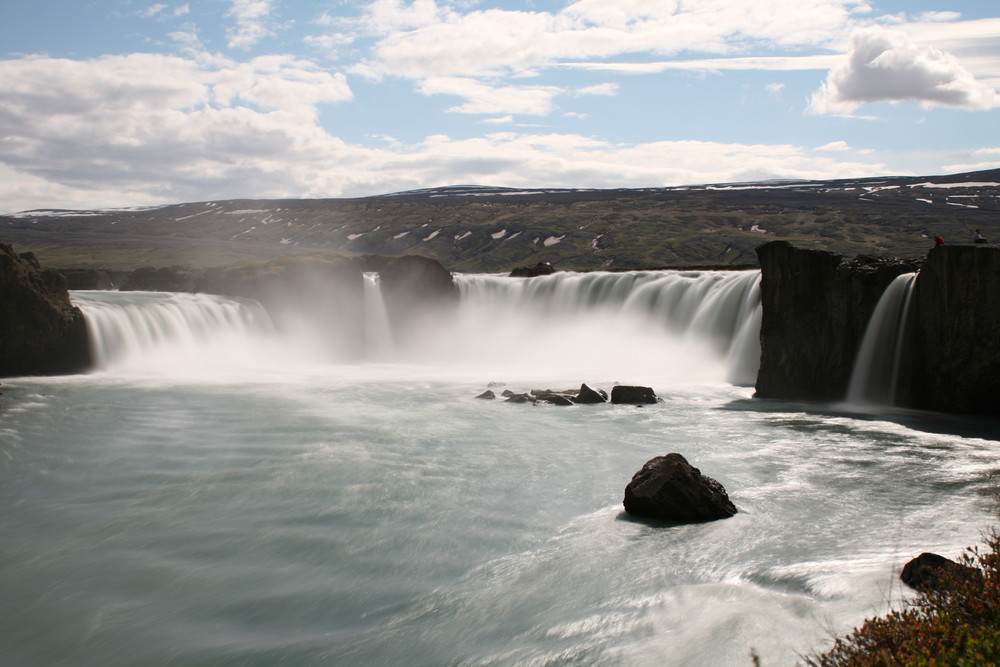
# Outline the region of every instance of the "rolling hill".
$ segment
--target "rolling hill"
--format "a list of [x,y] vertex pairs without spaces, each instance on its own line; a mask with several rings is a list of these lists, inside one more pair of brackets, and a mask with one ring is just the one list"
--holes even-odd
[[185,266],[199,268],[314,251],[387,254],[420,254],[437,259],[452,270],[471,272],[505,271],[519,265],[549,262],[558,268],[580,270],[755,265],[754,248],[767,240],[784,239],[800,246],[832,250],[849,257],[865,254],[886,254],[909,258],[923,256],[937,234],[952,242],[968,242],[975,228],[1000,241],[1000,169],[943,176],[874,178],[828,181],[781,181],[617,190],[551,189],[515,189],[479,186],[453,186],[350,199],[231,200],[190,203],[146,208],[78,211],[37,209],[0,217],[0,239],[21,251],[33,251],[44,264],[55,268],[86,267],[133,269],[142,266]]

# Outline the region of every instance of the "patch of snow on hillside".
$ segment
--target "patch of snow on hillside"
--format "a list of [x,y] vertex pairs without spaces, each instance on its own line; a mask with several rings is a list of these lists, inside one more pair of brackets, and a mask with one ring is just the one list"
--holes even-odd
[[600,250],[599,243],[600,239],[605,235],[601,234],[592,239],[590,246],[593,250],[598,251]]
[[252,232],[256,229],[256,226],[254,226],[249,229],[244,231],[245,232],[238,233],[232,236],[231,239],[234,239],[240,236],[248,234]]
[[565,237],[564,235],[558,237],[552,236],[549,237],[544,240],[543,245],[547,247],[560,243]]
[[977,209],[980,207],[976,205],[957,203],[959,202],[949,202],[951,201],[945,203],[952,206],[957,206],[967,208]]
[[519,231],[511,235],[505,241],[509,241],[515,238],[521,234],[523,232]]
[[459,235],[455,235],[454,239],[455,241],[459,241],[464,239],[472,235],[472,230],[468,230],[463,233],[464,234]]
[[348,234],[347,238],[352,241],[364,235],[364,233],[351,233],[353,234]]
[[495,240],[497,240],[503,238],[507,233],[507,229],[503,229],[499,231],[491,234],[491,237]]
[[767,230],[760,228],[759,225],[755,224],[750,227],[750,232],[760,233],[764,234],[768,233]]
[[409,231],[404,231],[402,232],[397,234],[392,237],[395,241],[409,234]]
[[206,210],[194,214],[177,218],[174,219],[174,222],[178,222],[196,217],[207,214],[213,212],[210,210]]
[[282,237],[280,241],[280,244],[285,245],[291,244],[293,240],[286,238]]
[[224,211],[223,214],[228,215],[242,215],[255,214],[267,213],[271,212],[267,209],[240,209],[242,210]]
[[915,200],[917,201],[929,204],[933,204],[933,201],[928,199],[918,198]]
[[913,184],[910,187],[941,188],[961,188],[984,187],[1000,187],[1000,183],[990,182],[968,182],[946,183],[934,183],[927,182],[923,183]]
[[438,229],[433,232],[423,239],[424,242],[429,241],[436,237],[440,233],[441,229]]

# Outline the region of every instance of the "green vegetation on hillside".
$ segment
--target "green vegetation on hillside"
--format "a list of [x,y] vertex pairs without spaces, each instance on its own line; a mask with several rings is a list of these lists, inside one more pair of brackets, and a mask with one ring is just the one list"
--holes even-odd
[[240,200],[183,204],[152,209],[25,214],[0,218],[0,240],[36,253],[47,266],[130,269],[141,266],[183,265],[198,268],[311,251],[333,251],[362,254],[419,254],[435,258],[452,270],[472,272],[506,271],[520,265],[548,262],[563,270],[623,269],[756,264],[755,248],[766,241],[784,239],[798,246],[831,250],[849,258],[861,254],[888,254],[908,258],[924,256],[938,234],[953,242],[968,242],[975,227],[1000,241],[1000,170],[948,177],[893,179],[744,187],[664,188],[659,189],[504,192],[495,189],[469,194],[445,190],[352,199],[300,200]]

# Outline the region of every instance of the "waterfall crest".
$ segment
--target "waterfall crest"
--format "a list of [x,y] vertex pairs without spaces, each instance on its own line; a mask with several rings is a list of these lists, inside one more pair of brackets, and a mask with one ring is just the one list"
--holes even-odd
[[83,311],[86,319],[95,360],[99,369],[130,367],[178,366],[230,361],[238,363],[243,356],[254,354],[250,342],[269,339],[273,334],[272,323],[263,308],[257,302],[205,294],[150,292],[72,291],[72,302]]
[[[471,318],[488,318],[509,338],[543,335],[547,330],[560,332],[545,342],[556,347],[571,346],[576,335],[584,339],[580,354],[595,354],[598,339],[609,346],[608,356],[622,353],[627,345],[645,346],[653,362],[655,348],[671,347],[677,350],[707,352],[726,367],[723,375],[734,384],[751,385],[755,382],[760,356],[759,336],[760,316],[759,271],[637,271],[617,273],[605,272],[572,273],[564,272],[530,278],[511,278],[499,275],[456,275],[462,295],[462,306]],[[658,340],[628,338],[628,330],[654,334]],[[529,320],[529,327],[520,330],[513,323]]]
[[895,405],[905,324],[917,273],[906,273],[899,276],[888,286],[877,304],[865,331],[855,362],[847,392],[847,403],[859,405]]
[[[394,332],[377,274],[364,275],[364,333],[362,361],[397,362],[467,371],[475,376],[524,377],[617,380],[660,382],[699,379],[726,380],[734,384],[753,385],[759,365],[759,271],[637,271],[633,272],[560,273],[528,279],[494,275],[456,275],[462,298],[456,312],[439,314],[421,331]],[[100,369],[140,369],[168,373],[180,368],[217,372],[223,366],[248,368],[267,363],[324,363],[319,356],[309,353],[309,337],[296,330],[275,332],[265,311],[257,302],[210,295],[154,292],[86,292],[73,292],[73,299],[86,316]]]

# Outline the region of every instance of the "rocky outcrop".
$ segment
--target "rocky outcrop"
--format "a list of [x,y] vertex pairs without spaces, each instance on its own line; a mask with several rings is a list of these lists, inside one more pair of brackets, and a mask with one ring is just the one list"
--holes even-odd
[[583,383],[573,400],[579,404],[593,404],[604,403],[608,401],[607,394],[602,390],[596,390]]
[[382,293],[397,346],[405,348],[412,337],[417,336],[440,327],[442,316],[450,314],[459,302],[459,291],[450,272],[435,260],[417,255],[405,255],[384,259],[369,266],[377,266]]
[[69,374],[86,370],[91,362],[87,329],[81,310],[71,305],[64,277],[53,271],[43,269],[32,253],[16,254],[10,245],[0,244],[0,355],[0,377],[27,375]]
[[59,270],[66,280],[67,290],[107,290],[118,289],[123,283],[130,272],[124,271],[87,268],[72,268]]
[[959,413],[1000,415],[1000,272],[1000,248],[993,246],[971,245],[944,245],[931,250],[915,284],[904,357],[901,398],[905,405],[922,409]]
[[264,262],[254,262],[205,271],[194,286],[195,291],[255,299],[261,303],[278,329],[295,333],[297,338],[317,352],[351,358],[359,356],[364,346],[364,292],[363,276],[366,266],[363,258],[330,253],[290,256]]
[[900,274],[917,270],[920,263],[889,258],[863,257],[847,262],[836,254],[824,251],[796,248],[784,241],[776,241],[757,247],[757,253],[761,267],[761,363],[756,384],[756,397],[798,400],[837,401],[845,397],[855,357],[871,315],[885,288]]
[[917,590],[937,589],[971,580],[982,581],[983,573],[976,568],[961,564],[937,554],[928,552],[924,552],[907,563],[902,570],[900,577],[905,584]]
[[657,402],[657,397],[652,388],[648,387],[639,386],[617,385],[612,388],[610,402],[614,404],[629,404],[634,405],[653,404]]
[[634,476],[626,488],[623,504],[626,512],[632,515],[676,523],[690,523],[710,521],[730,517],[738,512],[720,483],[691,466],[681,454],[672,453],[651,459]]
[[533,265],[517,267],[510,272],[510,277],[534,277],[538,276],[549,275],[555,272],[554,266],[547,262],[540,262]]

